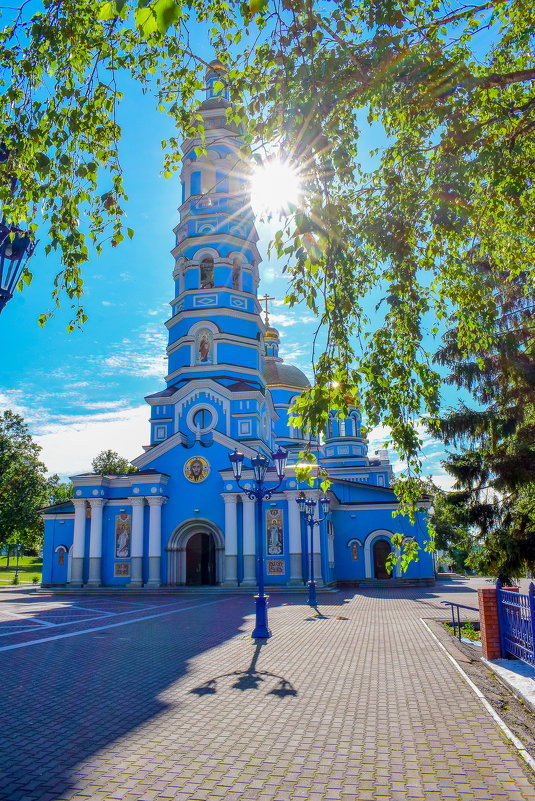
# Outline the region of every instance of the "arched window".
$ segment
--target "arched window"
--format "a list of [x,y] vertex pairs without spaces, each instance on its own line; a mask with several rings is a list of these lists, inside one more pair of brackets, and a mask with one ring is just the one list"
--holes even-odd
[[211,256],[207,256],[202,259],[200,267],[200,288],[214,288],[214,261]]

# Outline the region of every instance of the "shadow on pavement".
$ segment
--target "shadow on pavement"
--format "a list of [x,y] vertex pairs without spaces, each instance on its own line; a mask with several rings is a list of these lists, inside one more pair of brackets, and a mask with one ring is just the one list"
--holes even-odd
[[[188,663],[204,652],[236,637],[247,637],[243,631],[244,620],[254,612],[253,600],[242,596],[190,598],[192,609],[114,628],[95,630],[80,635],[0,652],[0,666],[3,690],[0,699],[0,720],[3,742],[0,758],[0,797],[15,801],[54,801],[65,796],[77,785],[75,777],[78,768],[118,740],[134,732],[169,708],[158,696],[188,673]],[[199,696],[214,694],[223,681],[230,681],[237,692],[256,690],[265,696],[284,697],[298,696],[290,678],[256,669],[264,643],[257,642],[250,665],[244,670],[230,670],[213,678],[191,691]],[[304,598],[271,595],[270,607],[304,605]],[[335,595],[325,600],[329,606],[341,605],[345,602]],[[44,634],[49,637],[66,629],[47,628]],[[98,619],[93,625],[101,626],[103,621]]]
[[228,679],[233,680],[231,687],[236,690],[241,691],[265,689],[262,685],[273,678],[277,683],[273,689],[267,691],[265,695],[274,695],[280,697],[297,696],[297,691],[288,679],[268,671],[258,671],[256,667],[261,650],[266,642],[257,642],[250,666],[244,671],[235,671],[219,675],[210,679],[198,687],[194,688],[190,692],[199,696],[217,693],[218,683]]

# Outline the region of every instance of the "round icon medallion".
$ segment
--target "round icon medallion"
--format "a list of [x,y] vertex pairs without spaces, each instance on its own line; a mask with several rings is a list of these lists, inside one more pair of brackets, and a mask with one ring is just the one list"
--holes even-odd
[[184,466],[184,475],[191,483],[200,483],[206,479],[210,471],[210,464],[204,457],[198,456],[194,456],[187,460]]

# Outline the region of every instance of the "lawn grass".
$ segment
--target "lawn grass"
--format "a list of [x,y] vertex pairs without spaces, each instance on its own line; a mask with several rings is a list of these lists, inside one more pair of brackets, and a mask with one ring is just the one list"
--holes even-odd
[[[35,556],[21,556],[19,559],[19,565],[18,574],[19,582],[32,582],[34,575],[41,583],[42,573],[42,558]],[[10,584],[14,579],[16,567],[16,556],[10,556],[10,564],[8,569],[7,564],[7,556],[0,556],[0,585]]]
[[[461,637],[473,641],[481,641],[481,635],[480,630],[475,629],[473,625],[470,621],[468,621],[462,625],[461,630]],[[451,623],[444,622],[444,625],[448,631],[452,634],[454,634],[454,629]],[[457,633],[454,635],[457,636],[458,628],[456,629]]]

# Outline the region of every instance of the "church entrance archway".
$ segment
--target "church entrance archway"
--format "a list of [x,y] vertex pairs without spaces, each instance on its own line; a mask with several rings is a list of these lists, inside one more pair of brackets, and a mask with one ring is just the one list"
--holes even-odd
[[377,579],[388,579],[392,578],[392,573],[387,572],[386,563],[387,559],[391,552],[391,545],[386,539],[378,539],[373,545],[373,559],[374,577]]
[[167,570],[167,585],[192,585],[203,586],[219,584],[224,580],[224,537],[222,531],[210,521],[201,519],[196,519],[183,522],[175,530],[171,536],[166,550],[168,559]]
[[186,546],[186,585],[214,585],[216,582],[215,578],[216,568],[215,554],[216,552],[213,534],[204,532],[197,532],[190,537]]

